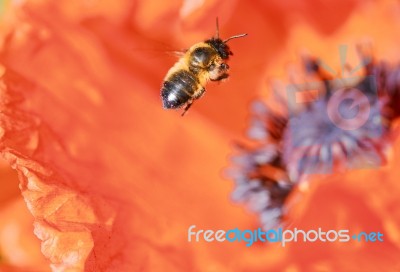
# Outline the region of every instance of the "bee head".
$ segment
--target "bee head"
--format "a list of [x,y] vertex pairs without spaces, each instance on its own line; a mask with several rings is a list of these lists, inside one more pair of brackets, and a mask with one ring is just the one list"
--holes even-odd
[[245,34],[241,34],[232,36],[229,38],[225,40],[220,39],[219,36],[219,31],[218,16],[216,19],[216,37],[214,37],[204,42],[206,43],[213,47],[218,53],[222,59],[228,59],[229,55],[233,55],[233,54],[229,47],[226,43],[230,40],[243,37],[247,35],[247,33]]
[[224,41],[219,38],[212,38],[204,42],[208,44],[216,50],[222,59],[228,59],[230,54],[231,55],[233,54],[229,47]]

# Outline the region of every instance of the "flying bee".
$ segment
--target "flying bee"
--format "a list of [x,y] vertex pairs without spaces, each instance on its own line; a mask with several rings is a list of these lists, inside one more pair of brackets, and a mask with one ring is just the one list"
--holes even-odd
[[186,113],[196,99],[198,99],[205,93],[205,86],[208,81],[220,81],[229,77],[228,71],[229,67],[227,63],[229,56],[233,54],[229,47],[226,43],[230,40],[246,36],[248,34],[241,34],[233,36],[225,40],[219,39],[219,34],[218,17],[216,23],[216,36],[202,42],[197,43],[190,47],[172,68],[168,72],[164,80],[161,90],[161,96],[164,109],[175,109],[185,106],[182,116]]

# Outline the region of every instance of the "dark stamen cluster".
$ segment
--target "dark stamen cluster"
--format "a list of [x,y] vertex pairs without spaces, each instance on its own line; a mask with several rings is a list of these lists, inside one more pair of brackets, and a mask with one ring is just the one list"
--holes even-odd
[[[253,145],[238,145],[238,153],[232,157],[233,166],[229,173],[236,185],[232,195],[234,201],[244,203],[253,211],[259,214],[262,226],[267,229],[282,225],[285,219],[288,196],[300,183],[306,182],[309,174],[319,173],[326,174],[353,168],[378,167],[385,163],[385,152],[389,145],[388,137],[391,121],[400,114],[400,69],[395,69],[384,63],[374,63],[371,57],[362,56],[365,63],[364,76],[350,80],[327,77],[316,59],[306,58],[304,64],[305,77],[319,78],[320,82],[311,88],[315,90],[316,85],[319,96],[315,99],[294,108],[288,100],[286,114],[277,113],[260,100],[253,103],[251,123],[248,135],[253,141]],[[310,89],[310,85],[292,83],[299,93]],[[364,118],[358,123],[348,122],[359,115]],[[332,118],[332,108],[338,114],[339,119]]]

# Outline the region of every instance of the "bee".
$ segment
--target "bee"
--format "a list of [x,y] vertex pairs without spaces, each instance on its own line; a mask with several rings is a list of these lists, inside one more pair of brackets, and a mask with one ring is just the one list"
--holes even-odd
[[225,40],[220,39],[219,34],[218,17],[216,20],[216,36],[202,42],[197,43],[190,47],[168,72],[162,85],[161,92],[162,103],[165,109],[176,109],[184,106],[184,110],[182,116],[187,112],[195,100],[200,98],[205,92],[205,85],[210,81],[220,81],[229,77],[228,71],[230,66],[227,63],[229,56],[233,54],[226,42],[234,39],[246,36],[248,34],[241,34],[232,36]]

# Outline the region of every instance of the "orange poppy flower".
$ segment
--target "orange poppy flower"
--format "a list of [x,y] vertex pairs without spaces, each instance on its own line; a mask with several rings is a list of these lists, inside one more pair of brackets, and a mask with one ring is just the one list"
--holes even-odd
[[[400,268],[397,258],[399,252],[398,177],[397,169],[400,144],[396,132],[392,133],[393,143],[387,165],[379,169],[357,170],[314,178],[305,192],[294,192],[290,198],[301,195],[289,213],[304,228],[347,228],[356,230],[384,232],[385,243],[368,244],[312,243],[294,243],[287,246],[258,244],[248,247],[241,243],[188,242],[188,226],[195,225],[200,229],[255,229],[260,225],[257,217],[228,200],[234,186],[222,175],[233,140],[240,138],[246,125],[249,102],[257,95],[264,95],[270,90],[265,80],[282,75],[285,62],[294,60],[299,48],[306,48],[338,68],[340,63],[335,51],[340,43],[356,44],[365,34],[375,40],[377,57],[396,59],[397,37],[392,36],[399,28],[397,3],[386,1],[379,3],[363,3],[359,1],[231,1],[173,1],[162,3],[151,1],[116,1],[112,2],[27,0],[3,2],[0,32],[0,151],[7,164],[2,167],[4,190],[0,195],[0,271],[199,271],[388,271]],[[231,78],[222,84],[209,84],[205,97],[197,101],[183,119],[178,112],[162,110],[159,92],[163,77],[175,60],[167,56],[168,51],[179,50],[213,35],[217,15],[220,21],[221,37],[247,32],[249,37],[232,42]],[[11,186],[16,184],[16,172],[27,211]],[[11,240],[11,233],[21,237],[21,244]],[[32,233],[40,239],[40,249]]]

